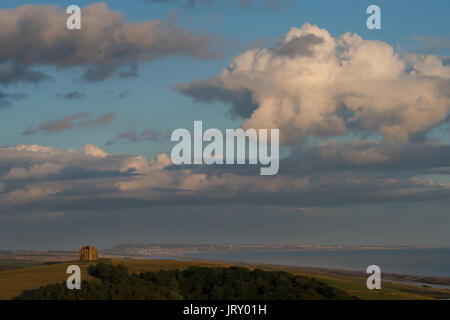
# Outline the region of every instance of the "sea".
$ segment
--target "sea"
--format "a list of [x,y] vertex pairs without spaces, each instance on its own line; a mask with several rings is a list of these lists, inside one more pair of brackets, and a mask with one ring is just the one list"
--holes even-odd
[[365,272],[369,265],[376,265],[380,267],[382,273],[388,273],[407,274],[450,278],[450,248],[429,248],[423,249],[410,248],[406,249],[342,250],[341,249],[331,250],[308,250],[286,251],[252,251],[192,253],[184,255],[194,259],[267,264],[290,266],[322,268],[347,270]]

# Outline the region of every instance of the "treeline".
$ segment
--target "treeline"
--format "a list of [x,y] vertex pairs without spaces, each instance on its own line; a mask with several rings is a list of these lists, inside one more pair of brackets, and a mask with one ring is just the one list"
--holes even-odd
[[98,281],[83,281],[81,290],[68,290],[65,283],[49,285],[38,289],[25,292],[16,299],[64,300],[81,299],[85,300],[100,299],[162,299],[225,300],[240,299],[245,300],[252,299],[256,300],[319,299],[351,299],[352,297],[342,291],[317,280],[280,271],[264,271],[260,269],[251,270],[241,267],[219,268],[192,267],[183,271],[175,270],[152,272],[130,273],[124,265],[115,265],[100,263],[90,269],[90,273],[98,279]]

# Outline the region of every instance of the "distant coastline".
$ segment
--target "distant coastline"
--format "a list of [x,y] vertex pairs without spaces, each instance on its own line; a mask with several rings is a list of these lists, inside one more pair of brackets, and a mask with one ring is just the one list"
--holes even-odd
[[[298,271],[304,270],[356,277],[367,278],[364,267],[369,261],[380,264],[383,271],[383,280],[446,289],[450,289],[450,276],[439,276],[427,274],[427,270],[423,271],[417,258],[412,259],[411,265],[418,265],[416,269],[404,269],[400,272],[390,272],[389,263],[392,263],[385,256],[391,257],[391,260],[409,264],[404,257],[424,252],[427,256],[425,260],[431,264],[436,263],[436,255],[444,265],[436,265],[437,271],[446,267],[445,263],[449,264],[448,270],[450,271],[450,248],[442,248],[418,246],[374,246],[370,245],[344,246],[282,245],[222,244],[197,245],[193,244],[159,244],[137,243],[124,243],[109,249],[99,250],[100,257],[124,260],[159,259],[211,261],[230,263],[241,265],[292,268]],[[76,260],[77,251],[44,251],[22,250],[2,250],[0,254],[0,259],[20,259],[37,262],[48,263],[59,261],[71,261]],[[348,265],[341,266],[336,262],[340,260],[350,261]],[[351,258],[361,264],[356,268],[351,266]],[[375,259],[367,258],[371,256],[375,255]]]
[[275,245],[271,244],[189,244],[164,244],[142,243],[123,243],[109,249],[100,250],[104,253],[109,254],[121,254],[141,256],[163,255],[168,256],[180,256],[184,254],[207,252],[220,252],[275,251],[315,250],[385,250],[408,249],[427,249],[435,247],[415,246],[388,246],[366,245],[313,245],[291,244],[279,244]]

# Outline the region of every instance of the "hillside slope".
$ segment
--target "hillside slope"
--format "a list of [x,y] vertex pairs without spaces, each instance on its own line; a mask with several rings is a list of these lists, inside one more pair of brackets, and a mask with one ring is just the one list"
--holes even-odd
[[[259,266],[262,270],[283,270],[293,274],[313,277],[333,287],[343,290],[349,294],[362,299],[419,299],[450,298],[450,294],[449,290],[426,288],[382,281],[382,290],[371,291],[366,288],[364,278],[339,275],[328,273],[322,271],[304,270],[291,267]],[[12,270],[0,271],[0,299],[11,299],[18,296],[23,292],[27,290],[34,290],[50,284],[60,283],[66,280],[68,276],[66,273],[67,266],[74,264],[79,265],[82,271],[82,280],[93,281],[97,280],[88,274],[88,267],[97,263],[82,263],[77,261]],[[209,267],[229,267],[230,264],[214,262],[194,261],[156,260],[109,260],[114,265],[123,264],[128,268],[130,273],[134,272],[138,273],[142,272],[177,269],[182,270],[186,269],[192,266]],[[252,270],[256,266],[247,266]]]

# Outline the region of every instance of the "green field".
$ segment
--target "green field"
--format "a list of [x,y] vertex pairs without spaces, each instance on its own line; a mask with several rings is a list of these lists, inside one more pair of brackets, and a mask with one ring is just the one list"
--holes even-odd
[[[265,270],[281,270],[296,274],[315,278],[326,283],[331,286],[342,290],[361,299],[435,299],[450,298],[450,291],[446,290],[427,288],[382,281],[382,290],[368,290],[365,283],[367,279],[351,276],[337,275],[323,271],[307,270],[291,267],[258,266]],[[79,265],[82,271],[82,280],[95,281],[97,280],[88,274],[88,267],[97,263],[84,263],[77,261],[34,266],[27,266],[21,265],[19,269],[0,271],[0,299],[11,299],[20,295],[23,291],[36,289],[49,284],[59,283],[65,281],[68,276],[66,273],[67,266],[74,264]],[[196,261],[150,260],[105,260],[115,265],[120,263],[128,267],[130,272],[138,272],[178,269],[183,270],[191,266],[214,267],[228,267],[230,264],[212,262]],[[255,266],[248,266],[252,270]]]

